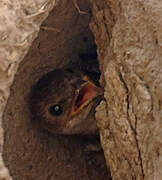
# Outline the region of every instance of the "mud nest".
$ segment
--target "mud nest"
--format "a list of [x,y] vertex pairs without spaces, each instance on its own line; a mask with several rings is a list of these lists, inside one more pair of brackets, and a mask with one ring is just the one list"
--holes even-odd
[[62,67],[66,65],[70,62],[74,62],[79,59],[79,54],[84,53],[90,50],[94,51],[95,44],[93,35],[89,28],[89,24],[91,20],[91,5],[88,0],[84,0],[76,4],[75,1],[64,1],[58,4],[51,12],[49,16],[41,26],[38,38],[33,43],[27,55],[20,65],[11,89],[11,93],[7,104],[3,118],[4,138],[4,146],[3,155],[4,161],[10,172],[11,176],[14,180],[68,180],[87,180],[91,179],[96,180],[102,179],[102,180],[110,178],[105,162],[104,155],[102,150],[92,151],[86,150],[87,144],[95,144],[98,139],[88,139],[84,137],[76,136],[70,136],[52,135],[32,124],[29,108],[29,94],[34,83],[44,74],[56,68]]

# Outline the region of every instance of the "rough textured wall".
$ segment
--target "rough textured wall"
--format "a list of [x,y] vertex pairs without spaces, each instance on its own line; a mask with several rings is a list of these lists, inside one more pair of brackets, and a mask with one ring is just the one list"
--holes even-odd
[[140,180],[144,179],[149,180],[153,180],[162,179],[162,173],[161,169],[162,165],[162,106],[162,42],[162,4],[160,0],[148,0],[144,1],[138,0],[105,0],[101,2],[100,0],[93,0],[93,12],[94,18],[91,24],[91,29],[93,30],[98,47],[100,66],[103,72],[101,81],[105,89],[105,97],[106,101],[101,104],[98,108],[97,118],[100,129],[101,139],[107,162],[110,167],[113,178],[117,180],[121,179],[125,180],[136,179]]
[[[43,20],[47,17],[49,12],[53,7],[56,3],[56,1],[38,0],[40,1],[28,0],[18,0],[14,1],[14,3],[8,0],[0,0],[0,125],[2,121],[2,116],[9,94],[9,88],[13,81],[14,75],[16,73],[18,65],[23,58],[27,52],[32,42],[36,37],[39,31],[39,27]],[[6,180],[10,178],[7,170],[3,164],[2,157],[0,157],[0,179]],[[3,131],[1,127],[0,132],[0,138],[1,152],[2,154],[3,138]]]

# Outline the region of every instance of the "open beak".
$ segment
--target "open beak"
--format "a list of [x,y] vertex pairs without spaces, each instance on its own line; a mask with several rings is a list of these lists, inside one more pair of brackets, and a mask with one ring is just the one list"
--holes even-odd
[[80,89],[77,89],[75,96],[73,101],[72,110],[70,114],[70,116],[75,116],[77,114],[87,105],[96,97],[103,94],[102,88],[98,87],[91,82],[86,79],[87,81],[81,85]]

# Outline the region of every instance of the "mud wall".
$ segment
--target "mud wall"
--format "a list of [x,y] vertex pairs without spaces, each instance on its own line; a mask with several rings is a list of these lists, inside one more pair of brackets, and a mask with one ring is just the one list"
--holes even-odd
[[94,18],[91,24],[91,28],[94,33],[98,48],[98,53],[100,65],[103,72],[101,82],[105,88],[105,97],[106,101],[101,104],[98,108],[97,117],[101,135],[101,139],[108,165],[110,167],[113,179],[121,179],[125,180],[136,179],[140,180],[145,179],[149,180],[162,178],[162,173],[161,169],[162,163],[162,146],[162,132],[161,130],[162,108],[161,104],[162,100],[162,18],[162,6],[161,1],[139,1],[128,0],[120,1],[105,0],[103,1],[95,0],[93,3],[93,12]]

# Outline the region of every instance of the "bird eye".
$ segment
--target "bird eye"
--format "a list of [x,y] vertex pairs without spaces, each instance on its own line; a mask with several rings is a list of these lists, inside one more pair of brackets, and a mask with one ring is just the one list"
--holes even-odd
[[63,110],[61,106],[59,105],[54,105],[50,106],[49,110],[50,114],[54,116],[58,116],[62,114]]

